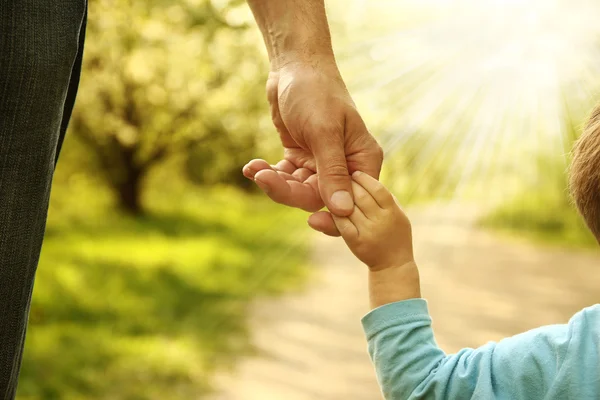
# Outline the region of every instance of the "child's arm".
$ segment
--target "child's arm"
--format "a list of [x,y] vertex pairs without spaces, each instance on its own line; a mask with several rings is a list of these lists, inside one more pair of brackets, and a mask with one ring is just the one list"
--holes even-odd
[[374,310],[363,319],[363,325],[368,338],[369,348],[385,398],[389,400],[420,399],[505,399],[509,400],[550,399],[600,399],[599,382],[600,378],[599,357],[600,308],[596,306],[585,309],[574,316],[568,325],[556,325],[543,327],[475,349],[463,349],[456,354],[446,355],[435,342],[426,304],[423,300],[418,299],[389,304]]
[[369,344],[369,352],[374,363],[385,398],[389,400],[420,399],[585,399],[600,398],[600,306],[586,309],[575,315],[567,325],[554,325],[541,328],[475,349],[464,349],[453,355],[446,355],[435,342],[426,302],[420,298],[418,272],[413,258],[410,223],[390,193],[378,182],[365,174],[353,175],[356,207],[350,218],[334,218],[337,226],[353,253],[369,266],[369,289],[373,310],[362,320]]

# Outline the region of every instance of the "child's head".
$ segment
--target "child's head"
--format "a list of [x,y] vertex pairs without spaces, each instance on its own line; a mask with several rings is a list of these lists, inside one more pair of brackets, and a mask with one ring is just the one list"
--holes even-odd
[[600,106],[597,106],[593,112],[581,136],[575,144],[573,151],[573,157],[570,172],[570,190],[574,201],[585,222],[596,238],[600,243]]

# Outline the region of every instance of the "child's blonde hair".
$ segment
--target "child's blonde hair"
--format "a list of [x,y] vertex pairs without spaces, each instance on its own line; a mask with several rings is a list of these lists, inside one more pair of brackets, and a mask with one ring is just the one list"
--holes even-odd
[[600,243],[600,104],[594,110],[580,137],[575,144],[572,153],[572,161],[570,171],[570,189],[571,195],[580,213],[583,217],[587,225]]

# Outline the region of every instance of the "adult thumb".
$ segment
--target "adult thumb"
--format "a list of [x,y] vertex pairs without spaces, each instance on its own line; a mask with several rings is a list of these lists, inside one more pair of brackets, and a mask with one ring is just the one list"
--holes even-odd
[[319,180],[319,190],[322,198],[329,211],[338,216],[347,216],[351,214],[354,206],[352,191],[351,177],[348,172],[343,137],[336,139],[331,137],[327,137],[318,142],[313,148]]

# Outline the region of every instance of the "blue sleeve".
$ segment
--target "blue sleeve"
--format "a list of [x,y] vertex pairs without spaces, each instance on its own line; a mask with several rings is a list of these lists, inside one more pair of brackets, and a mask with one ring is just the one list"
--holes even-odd
[[426,302],[420,298],[384,305],[372,311],[363,318],[362,322],[368,341],[369,354],[375,366],[378,380],[386,400],[425,399],[593,399],[600,398],[600,373],[599,369],[600,333],[600,305],[586,308],[572,317],[568,324],[547,326],[496,342],[491,342],[477,349],[464,349],[455,354],[447,355],[436,345]]

